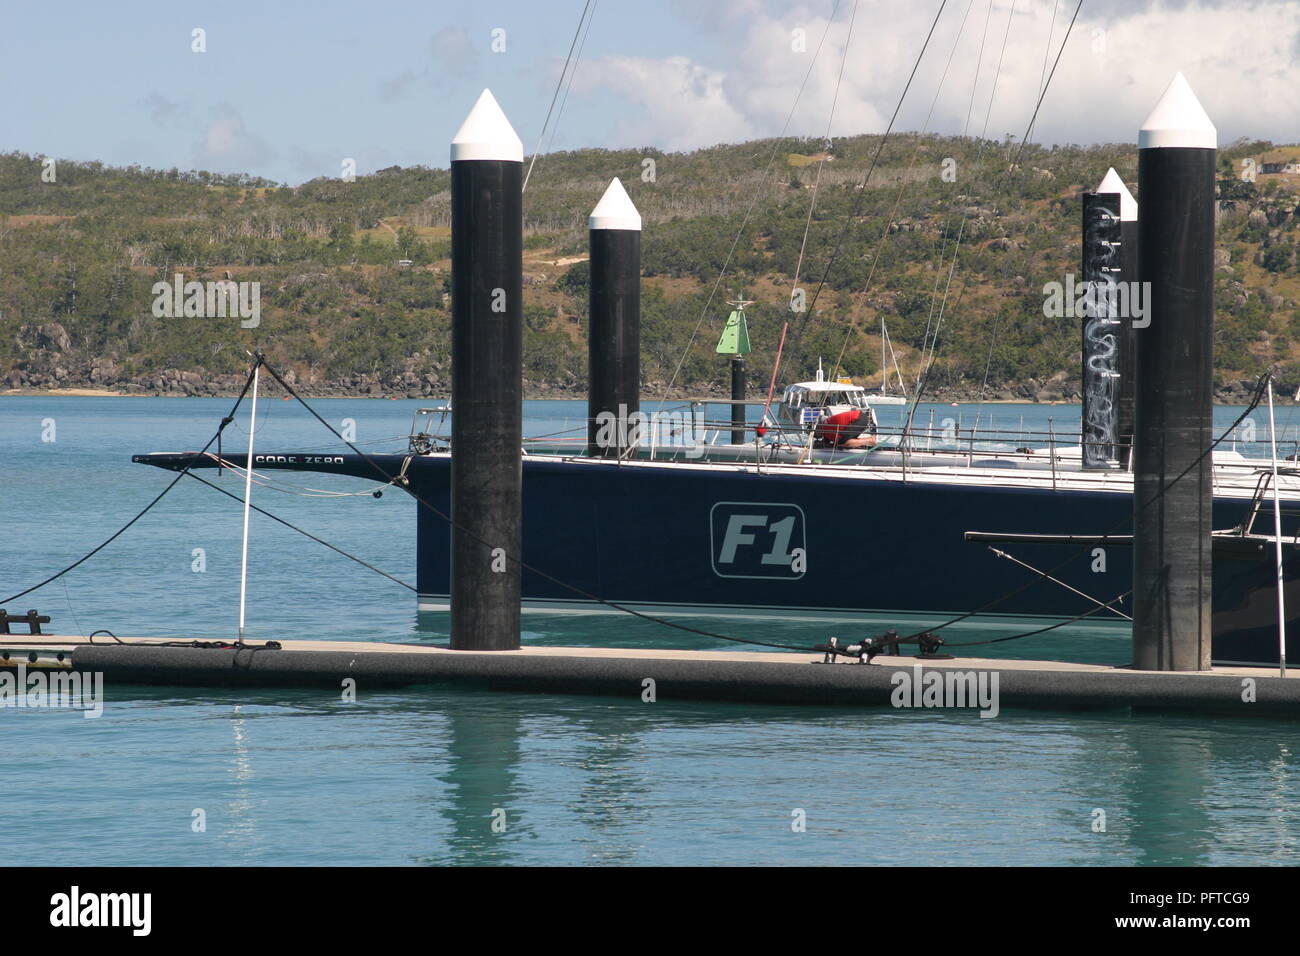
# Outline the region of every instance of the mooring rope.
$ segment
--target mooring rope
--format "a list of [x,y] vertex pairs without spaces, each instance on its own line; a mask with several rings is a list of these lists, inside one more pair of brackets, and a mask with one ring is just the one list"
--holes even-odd
[[1131,589],[1101,607],[1094,607],[1067,620],[1062,621],[1034,630],[986,640],[955,643],[945,643],[944,647],[969,647],[1000,643],[1038,635],[1075,623],[1119,602],[1133,593]]
[[196,461],[203,456],[212,445],[219,440],[221,433],[231,422],[252,383],[254,371],[264,362],[259,356],[248,376],[244,386],[227,416],[223,418],[216,432],[200,451],[191,455],[181,472],[155,497],[125,524],[100,544],[71,564],[40,582],[22,591],[0,600],[0,604],[5,604],[24,596],[58,579],[74,569],[102,550],[119,537],[147,513],[180,482]]

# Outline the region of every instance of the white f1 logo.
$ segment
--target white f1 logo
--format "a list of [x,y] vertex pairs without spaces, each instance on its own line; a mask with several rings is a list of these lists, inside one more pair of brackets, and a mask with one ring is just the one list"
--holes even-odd
[[710,518],[714,551],[714,572],[722,577],[790,580],[802,577],[806,569],[806,553],[804,515],[798,506],[781,503],[749,502],[720,502],[713,507]]
[[722,564],[731,564],[735,562],[737,548],[742,544],[753,544],[756,536],[743,530],[748,527],[766,528],[768,521],[767,515],[732,514],[729,518],[718,562]]

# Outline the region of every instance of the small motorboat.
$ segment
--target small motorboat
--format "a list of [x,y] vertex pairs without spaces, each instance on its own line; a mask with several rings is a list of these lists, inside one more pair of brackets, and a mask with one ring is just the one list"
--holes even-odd
[[788,385],[777,409],[777,429],[790,441],[805,443],[811,438],[817,448],[859,448],[872,446],[876,443],[878,424],[867,390],[848,379],[827,382],[819,361],[815,380]]

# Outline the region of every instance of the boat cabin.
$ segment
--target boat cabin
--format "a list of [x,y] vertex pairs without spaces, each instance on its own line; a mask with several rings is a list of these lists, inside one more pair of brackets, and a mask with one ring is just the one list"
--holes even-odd
[[792,384],[786,388],[777,414],[784,431],[794,430],[802,437],[814,432],[818,445],[849,447],[874,444],[877,427],[876,417],[871,407],[867,390],[846,380],[826,381],[819,365],[816,380]]

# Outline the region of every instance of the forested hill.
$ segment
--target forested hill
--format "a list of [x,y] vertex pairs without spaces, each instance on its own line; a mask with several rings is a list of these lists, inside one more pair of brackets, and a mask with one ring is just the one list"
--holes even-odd
[[[1134,186],[1137,153],[1128,145],[1026,149],[1016,165],[1006,142],[903,134],[890,138],[865,189],[860,186],[880,139],[869,135],[837,141],[828,155],[815,140],[767,140],[678,154],[640,150],[583,150],[540,157],[525,195],[526,374],[531,395],[582,393],[585,377],[586,217],[612,176],[620,176],[644,218],[643,365],[647,394],[662,390],[675,373],[678,394],[714,387],[725,379],[724,360],[713,352],[732,296],[751,298],[752,380],[767,379],[796,274],[814,308],[795,318],[781,379],[806,378],[820,355],[862,381],[880,378],[882,316],[907,379],[915,378],[927,329],[942,312],[934,394],[1068,398],[1078,377],[1079,322],[1043,316],[1043,285],[1079,271],[1079,192],[1096,186],[1110,165]],[[0,388],[96,387],[139,392],[212,394],[241,384],[249,348],[258,347],[314,394],[446,395],[449,385],[449,173],[443,169],[393,167],[349,181],[322,179],[290,188],[247,177],[58,161],[51,171],[41,156],[0,154]],[[1300,271],[1297,266],[1297,175],[1277,174],[1241,181],[1242,161],[1280,152],[1265,142],[1239,142],[1222,150],[1216,280],[1218,306],[1216,360],[1223,391],[1275,361],[1284,364],[1284,379],[1300,383]],[[156,317],[152,286],[179,273],[188,281],[234,280],[260,283],[260,324],[243,329],[238,318]],[[704,305],[725,265],[713,304]]]

